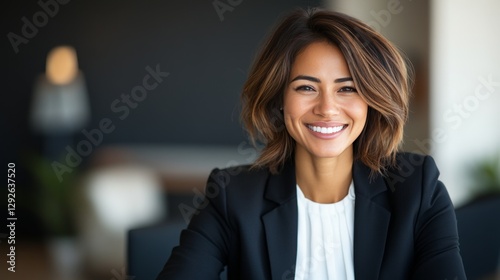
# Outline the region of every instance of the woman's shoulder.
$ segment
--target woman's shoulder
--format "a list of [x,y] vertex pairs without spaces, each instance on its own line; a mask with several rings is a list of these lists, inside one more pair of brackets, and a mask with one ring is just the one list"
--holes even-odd
[[422,154],[406,152],[399,152],[396,156],[396,164],[388,169],[389,174],[397,175],[405,177],[417,176],[421,176],[421,173],[429,172],[431,171],[439,173],[435,162],[432,156]]
[[407,195],[415,195],[419,197],[432,197],[432,193],[445,191],[445,187],[439,180],[440,173],[432,156],[414,153],[402,152],[397,154],[396,161],[396,165],[388,169],[385,175],[385,180],[391,192],[394,196]]
[[439,175],[439,171],[432,156],[406,152],[399,152],[396,157],[396,164],[388,168],[384,174],[384,178],[391,190],[394,191],[401,187],[407,188],[412,185],[418,185],[424,187],[431,187],[438,181]]
[[[258,168],[247,165],[240,165],[221,169],[214,169],[211,173],[208,180],[205,191],[206,195],[212,202],[214,206],[231,217],[235,220],[251,217],[258,217],[261,213],[270,207],[266,202],[265,196],[269,180],[272,175],[267,168]],[[239,211],[244,208],[246,211]]]
[[266,185],[269,177],[271,174],[267,168],[254,167],[251,165],[239,165],[223,168],[216,168],[212,170],[208,179],[207,188],[216,188],[227,194],[231,193],[234,195],[249,195],[258,192],[262,192]]

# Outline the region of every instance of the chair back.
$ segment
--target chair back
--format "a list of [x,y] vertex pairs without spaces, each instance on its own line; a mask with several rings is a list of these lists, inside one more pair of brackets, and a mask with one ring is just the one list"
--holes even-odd
[[[155,279],[163,268],[171,253],[173,248],[178,245],[181,231],[187,227],[184,221],[169,222],[159,225],[130,230],[128,234],[128,249],[127,253],[128,269],[127,275],[136,279]],[[227,279],[226,269],[220,275],[221,280]]]
[[500,275],[500,194],[488,197],[479,199],[456,209],[456,215],[457,219],[461,254],[468,279],[482,279],[496,275]]
[[140,279],[156,279],[165,264],[171,253],[173,248],[178,245],[181,231],[188,225],[181,221],[179,222],[170,222],[159,225],[130,230],[128,234],[127,258],[128,266],[128,275]]

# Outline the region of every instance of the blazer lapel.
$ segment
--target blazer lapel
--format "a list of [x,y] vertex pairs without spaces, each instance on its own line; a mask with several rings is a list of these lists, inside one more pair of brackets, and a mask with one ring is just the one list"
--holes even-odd
[[295,172],[293,163],[288,163],[280,174],[270,176],[265,193],[265,198],[277,204],[275,207],[261,217],[264,225],[271,269],[272,279],[292,279],[295,272],[296,253],[297,249],[298,212],[296,198],[296,191]]
[[388,199],[386,195],[377,195],[389,191],[382,176],[378,175],[370,180],[370,169],[357,160],[353,166],[353,177],[356,197],[355,204],[354,243],[354,257],[355,279],[378,279],[384,253],[385,244],[391,215]]

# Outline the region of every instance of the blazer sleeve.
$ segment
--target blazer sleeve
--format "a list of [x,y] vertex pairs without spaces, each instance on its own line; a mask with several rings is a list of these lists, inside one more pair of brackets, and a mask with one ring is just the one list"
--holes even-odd
[[439,172],[433,159],[429,156],[425,158],[423,165],[422,193],[421,202],[415,229],[415,269],[413,275],[413,279],[440,279],[457,280],[466,279],[461,257],[459,251],[459,241],[457,229],[457,225],[454,208],[445,187],[442,182],[438,180]]
[[197,202],[195,198],[192,203],[199,203],[195,212],[187,228],[182,231],[180,238],[180,244],[172,250],[171,256],[167,261],[163,269],[157,277],[158,280],[183,280],[188,279],[192,280],[201,279],[219,279],[219,276],[227,262],[229,238],[229,229],[225,206],[226,197],[224,192],[229,176],[222,170],[214,169],[208,180],[205,193],[205,197]]

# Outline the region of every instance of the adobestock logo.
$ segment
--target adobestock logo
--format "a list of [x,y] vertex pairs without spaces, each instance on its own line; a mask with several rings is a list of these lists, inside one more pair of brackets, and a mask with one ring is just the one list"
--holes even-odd
[[69,0],[46,0],[48,1],[39,0],[38,3],[42,10],[35,12],[32,17],[31,20],[24,16],[21,19],[23,24],[20,31],[20,35],[13,32],[8,32],[7,37],[16,55],[19,51],[19,46],[22,44],[26,44],[38,34],[39,29],[47,25],[49,21],[49,18],[55,17],[58,13],[60,9],[60,5],[65,5],[71,1]]
[[[98,127],[88,130],[84,128],[81,132],[85,138],[80,141],[73,147],[69,145],[65,147],[66,155],[62,158],[64,162],[53,161],[51,165],[54,172],[59,182],[62,182],[64,173],[70,173],[82,163],[83,159],[91,154],[95,148],[101,145],[106,135],[116,130],[116,121],[109,117],[104,117],[99,122]],[[148,65],[144,70],[148,73],[142,77],[142,82],[131,88],[130,94],[121,94],[121,99],[115,99],[110,106],[112,112],[118,115],[118,120],[123,121],[129,117],[132,110],[136,108],[148,97],[150,92],[154,91],[171,73],[161,71],[160,64],[156,64],[155,68]]]
[[417,139],[413,140],[414,144],[418,147],[418,152],[426,154],[430,154],[432,151],[432,147],[447,142],[452,131],[458,130],[466,120],[472,117],[473,113],[479,110],[480,106],[493,96],[500,93],[500,84],[493,74],[489,74],[488,76],[479,76],[477,85],[474,89],[474,92],[469,94],[460,102],[451,104],[451,107],[445,110],[442,115],[442,119],[446,125],[440,127],[436,127],[431,133],[431,137],[426,139],[421,140]]
[[[178,208],[186,224],[188,224],[193,216],[199,214],[201,209],[202,210],[208,206],[209,200],[207,199],[212,199],[219,195],[222,190],[230,183],[231,176],[236,176],[245,169],[239,165],[250,164],[252,163],[257,159],[260,152],[264,147],[264,145],[252,145],[246,141],[242,141],[237,147],[237,153],[241,155],[248,155],[243,162],[235,160],[228,161],[225,167],[229,169],[220,170],[216,173],[211,173],[207,184],[203,192],[196,187],[192,188],[194,195],[192,199],[192,203],[190,205],[183,203],[178,204]],[[230,167],[237,167],[235,168],[228,168]]]
[[470,94],[463,99],[462,102],[453,104],[453,110],[451,108],[443,112],[443,118],[446,123],[450,123],[452,129],[457,129],[461,126],[464,119],[471,117],[472,113],[478,110],[481,102],[486,100],[490,98],[493,93],[498,93],[494,88],[500,88],[500,82],[493,81],[493,75],[491,74],[486,78],[483,75],[478,78],[479,82],[475,89],[473,94]]
[[233,11],[235,7],[239,6],[243,1],[244,0],[227,0],[226,2],[219,0],[213,0],[212,4],[221,22],[224,21],[224,13],[227,12],[231,12]]
[[465,120],[470,117],[472,113],[479,109],[480,103],[490,98],[494,94],[499,92],[496,89],[500,88],[500,82],[493,80],[494,76],[491,74],[487,76],[478,76],[479,83],[476,86],[473,93],[464,98],[460,104],[454,103],[452,108],[445,110],[442,117],[444,121],[447,125],[442,127],[436,127],[430,134],[430,138],[420,139],[414,139],[413,142],[416,146],[415,150],[410,151],[415,154],[410,155],[409,159],[402,158],[398,163],[400,170],[399,174],[390,173],[387,182],[391,190],[395,192],[395,184],[404,182],[415,170],[415,167],[423,164],[423,159],[414,155],[417,154],[431,154],[433,147],[446,142],[450,137],[451,132],[459,129]]
[[[375,30],[379,32],[381,31],[382,27],[386,27],[390,24],[393,15],[399,14],[403,11],[404,7],[399,0],[388,0],[386,5],[386,9],[378,10],[380,11],[371,10],[370,13],[371,17],[374,19],[366,23]],[[413,0],[409,0],[410,2]]]

